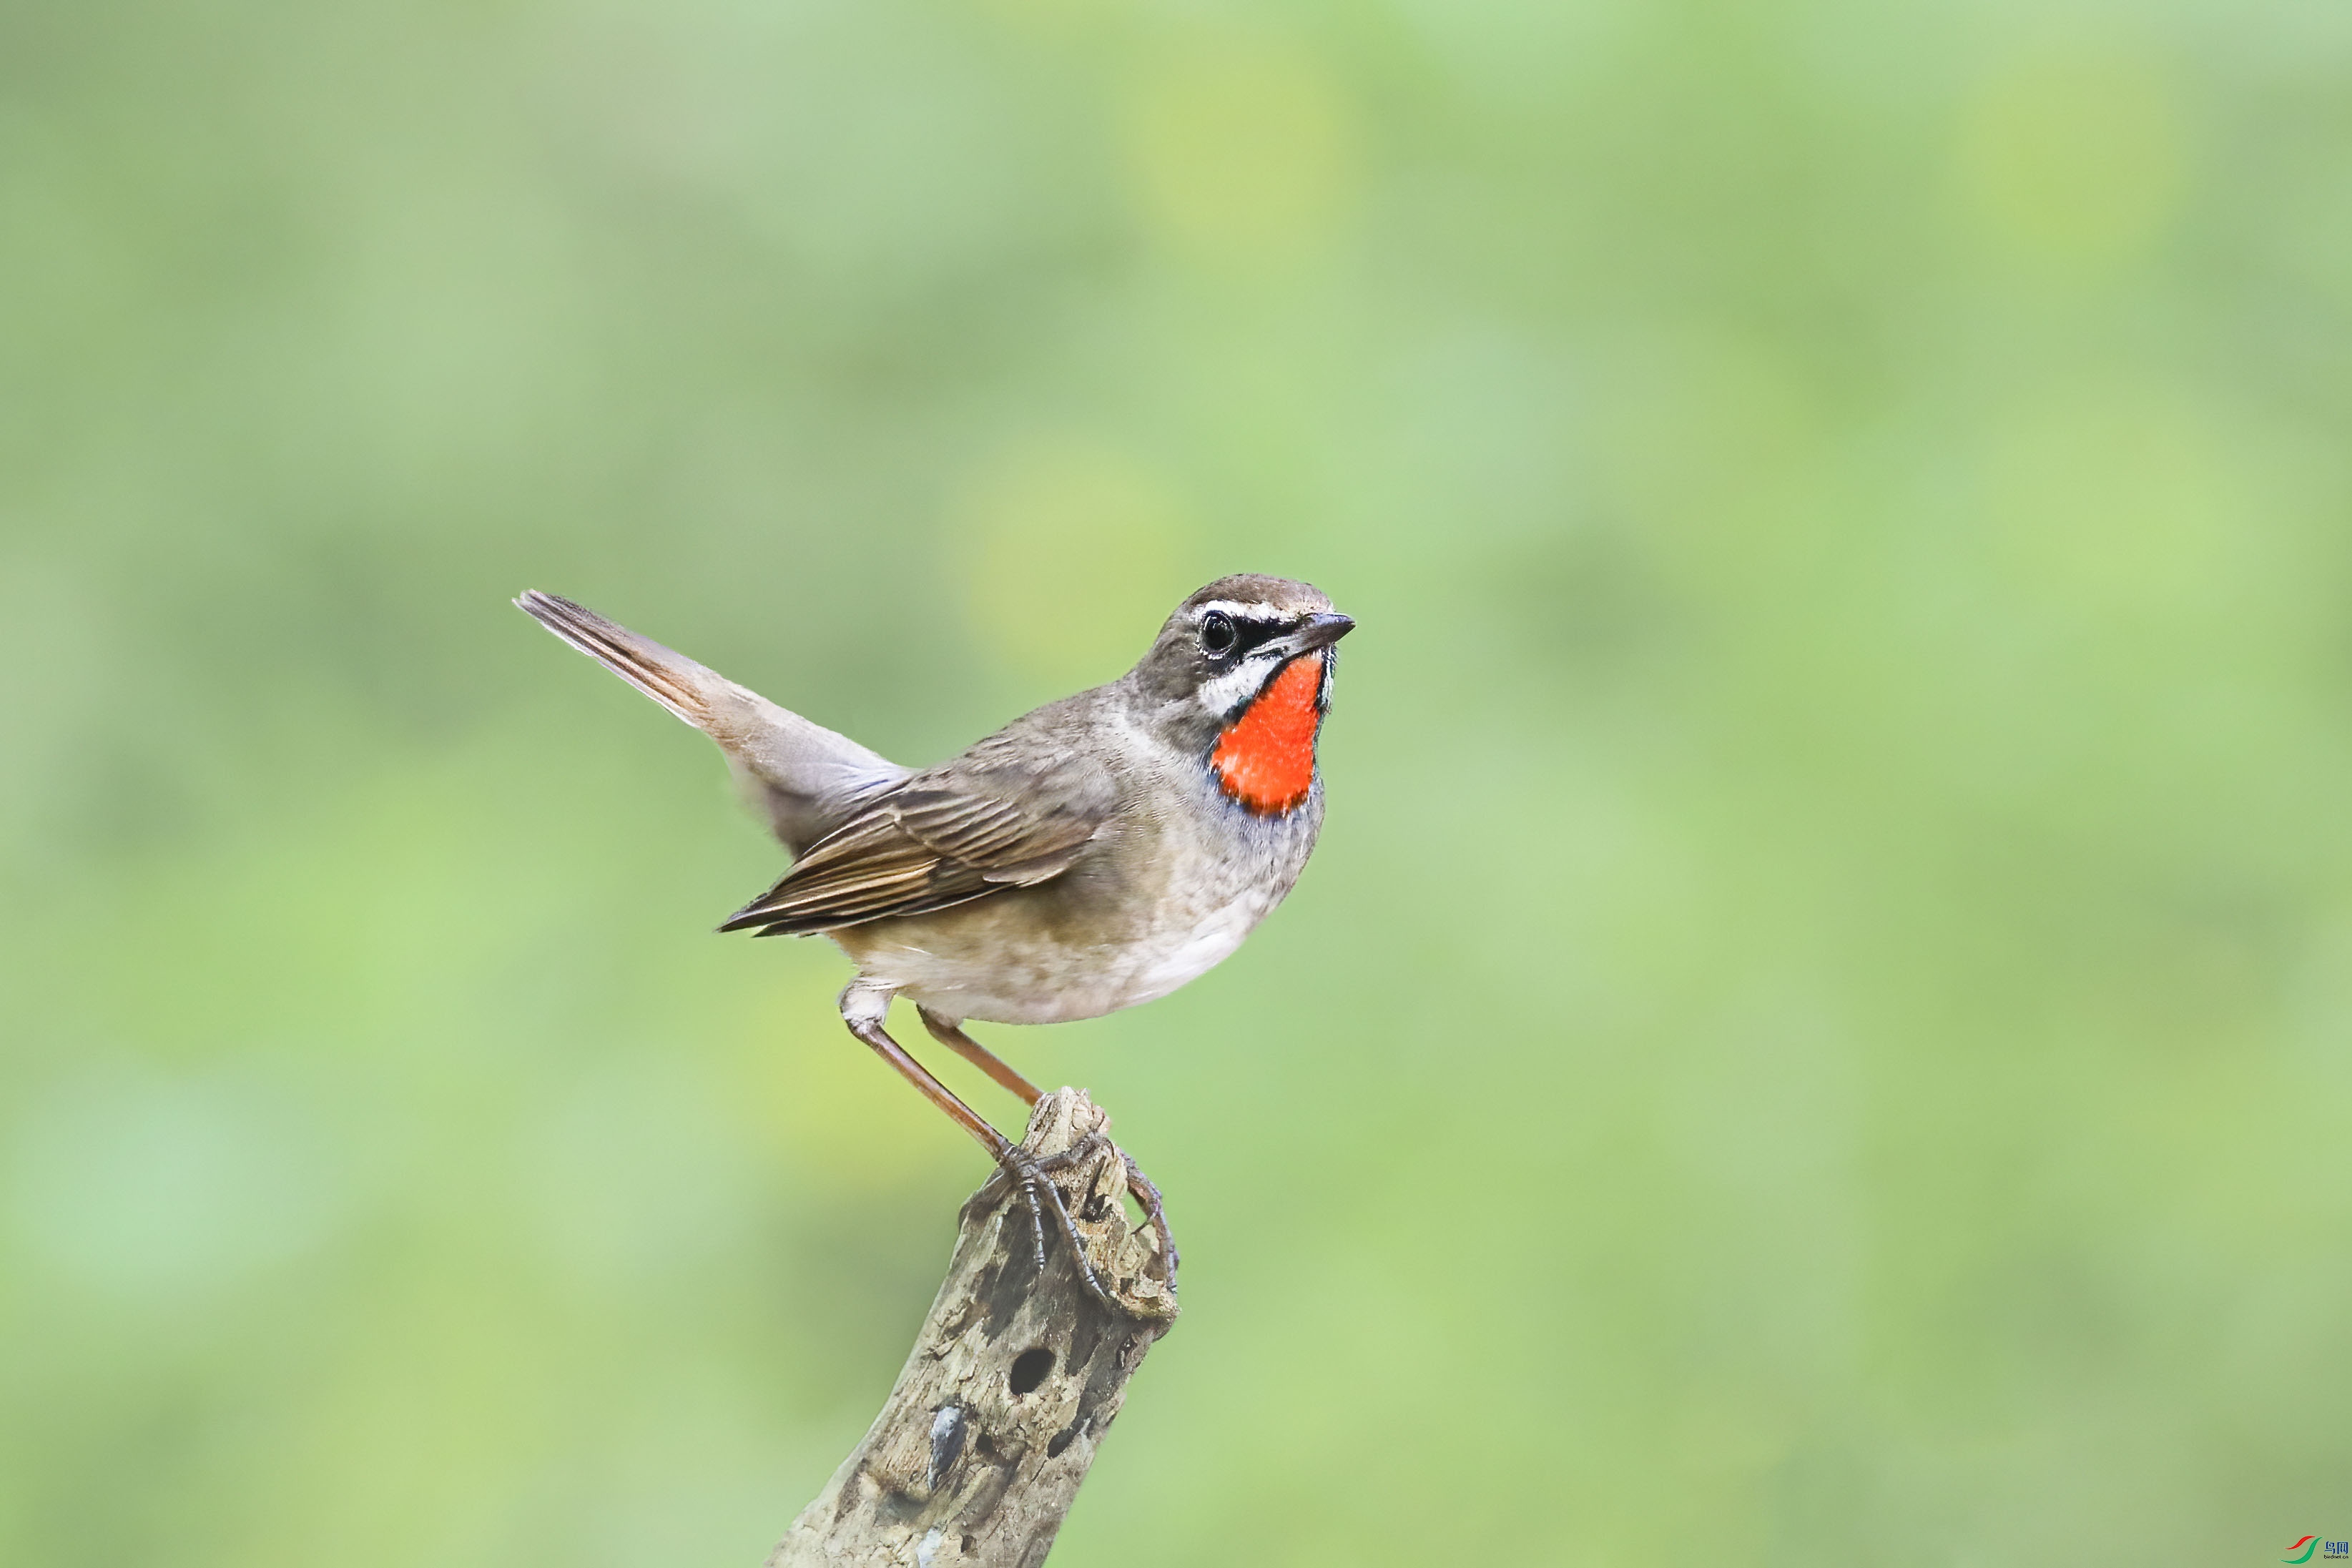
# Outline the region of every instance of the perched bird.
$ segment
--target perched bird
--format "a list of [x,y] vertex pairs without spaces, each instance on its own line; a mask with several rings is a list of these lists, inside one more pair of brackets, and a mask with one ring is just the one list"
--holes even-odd
[[[1339,641],[1355,623],[1311,585],[1246,574],[1211,582],[1179,604],[1139,664],[1118,680],[1038,708],[938,766],[912,771],[569,601],[531,590],[517,605],[714,740],[795,862],[782,880],[720,925],[763,936],[824,934],[847,953],[858,971],[839,999],[846,1027],[980,1143],[1036,1199],[1017,1147],[906,1052],[884,1028],[892,999],[906,997],[934,1037],[1032,1105],[1041,1092],[962,1030],[966,1019],[1032,1025],[1095,1017],[1165,996],[1227,957],[1296,883],[1317,839],[1325,807],[1316,745],[1330,696]],[[1174,1262],[1156,1191],[1132,1168],[1129,1176]]]

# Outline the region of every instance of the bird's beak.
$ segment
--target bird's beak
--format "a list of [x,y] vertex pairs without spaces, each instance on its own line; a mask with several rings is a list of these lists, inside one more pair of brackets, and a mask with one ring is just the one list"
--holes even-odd
[[1334,612],[1312,614],[1288,639],[1297,652],[1301,653],[1319,649],[1334,643],[1355,627],[1355,622],[1349,615]]

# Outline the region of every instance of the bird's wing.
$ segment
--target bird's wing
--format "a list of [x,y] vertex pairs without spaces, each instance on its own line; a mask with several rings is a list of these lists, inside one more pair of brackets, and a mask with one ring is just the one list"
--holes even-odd
[[929,912],[1012,887],[1040,883],[1064,873],[1109,819],[1117,797],[1110,768],[1066,747],[1006,742],[998,736],[948,765],[919,774],[877,798],[833,835],[818,843],[770,891],[725,922],[722,931],[758,927],[761,936],[822,931],[883,917]]
[[563,598],[530,590],[514,601],[563,641],[597,660],[684,721],[704,731],[719,746],[748,795],[767,817],[776,836],[796,855],[853,819],[860,804],[909,775],[910,770],[745,688],[686,657]]

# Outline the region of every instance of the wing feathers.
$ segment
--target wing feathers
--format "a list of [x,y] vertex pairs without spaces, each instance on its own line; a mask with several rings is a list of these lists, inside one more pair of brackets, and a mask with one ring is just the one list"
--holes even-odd
[[823,930],[891,915],[929,912],[1013,887],[1036,885],[1066,873],[1108,818],[1117,790],[1108,768],[1076,754],[1034,716],[940,768],[917,775],[668,649],[561,596],[530,590],[515,602],[555,634],[714,739],[759,795],[780,840],[803,857],[773,888],[725,922],[722,931],[758,927],[762,936]]
[[927,913],[1016,886],[1035,885],[1066,873],[1108,819],[1117,791],[1108,768],[1061,747],[1049,747],[1045,760],[1025,769],[972,765],[971,756],[919,775],[873,799],[857,816],[814,847],[773,888],[729,919],[720,930],[761,927],[761,935],[821,931],[888,916]]

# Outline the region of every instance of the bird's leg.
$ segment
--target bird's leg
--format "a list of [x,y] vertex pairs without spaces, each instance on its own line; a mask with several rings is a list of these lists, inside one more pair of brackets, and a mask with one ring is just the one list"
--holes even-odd
[[854,982],[843,993],[839,1003],[844,1019],[851,1032],[891,1065],[928,1100],[978,1141],[1019,1191],[1032,1220],[1034,1262],[1041,1272],[1045,1263],[1043,1207],[1038,1191],[1042,1185],[1052,1193],[1055,1209],[1082,1269],[1093,1284],[1081,1239],[1052,1186],[1038,1179],[1043,1166],[972,1110],[897,1043],[883,1028],[891,995]]
[[903,1050],[883,1029],[891,995],[852,984],[839,998],[843,1018],[850,1031],[899,1071],[924,1097],[959,1124],[1000,1163],[1014,1145]]
[[[962,1030],[958,1020],[949,1020],[919,1005],[917,1012],[932,1036],[980,1069],[993,1081],[1034,1107],[1042,1092],[1017,1071]],[[1130,1157],[1125,1161],[1128,1188],[1144,1210],[1163,1252],[1169,1286],[1173,1291],[1179,1257],[1159,1190]]]
[[979,1069],[1000,1086],[1019,1097],[1024,1103],[1034,1107],[1041,1096],[1041,1091],[1014,1070],[963,1031],[958,1020],[950,1020],[919,1005],[918,1013],[930,1035]]

